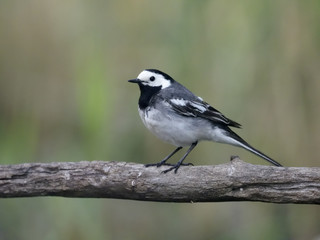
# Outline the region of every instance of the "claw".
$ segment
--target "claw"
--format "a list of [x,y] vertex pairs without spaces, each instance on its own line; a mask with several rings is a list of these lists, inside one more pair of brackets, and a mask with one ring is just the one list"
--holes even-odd
[[174,164],[165,163],[159,162],[159,163],[145,164],[145,167],[149,167],[156,166],[157,168],[161,166],[174,166]]
[[166,163],[167,160],[182,148],[183,147],[179,147],[175,150],[169,155],[164,159],[161,162],[153,164],[148,164],[144,165],[147,167],[154,166],[159,167],[163,165],[169,166],[173,166],[172,167],[167,169],[167,170],[162,171],[162,173],[166,173],[172,171],[174,168],[174,173],[176,173],[180,166],[193,166],[193,164],[191,163],[183,163],[183,161],[193,149],[197,144],[199,142],[194,142],[189,148],[182,158],[178,161],[178,163],[174,165]]
[[174,168],[174,173],[178,173],[177,172],[180,166],[195,166],[191,163],[183,163],[179,164],[180,163],[173,165],[172,166],[172,167],[165,170],[160,173],[164,173],[164,174],[173,170]]

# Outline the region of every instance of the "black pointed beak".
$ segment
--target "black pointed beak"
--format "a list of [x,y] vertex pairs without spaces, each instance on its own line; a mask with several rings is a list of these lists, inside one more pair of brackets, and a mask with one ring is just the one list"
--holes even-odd
[[141,80],[137,78],[135,79],[128,80],[128,82],[135,83],[140,83],[141,81]]

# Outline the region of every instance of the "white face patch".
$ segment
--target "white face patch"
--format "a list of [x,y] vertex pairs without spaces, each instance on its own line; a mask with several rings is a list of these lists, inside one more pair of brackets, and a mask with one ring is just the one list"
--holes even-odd
[[140,80],[143,85],[154,87],[159,87],[160,85],[162,90],[163,89],[169,87],[171,84],[170,80],[166,79],[163,75],[145,70],[139,74],[137,78]]

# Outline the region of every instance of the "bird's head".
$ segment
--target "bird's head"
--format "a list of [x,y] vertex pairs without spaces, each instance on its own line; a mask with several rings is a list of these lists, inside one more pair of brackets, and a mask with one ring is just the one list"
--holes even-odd
[[163,89],[168,87],[172,84],[174,80],[167,74],[158,70],[154,69],[146,69],[141,72],[136,79],[132,79],[128,81],[130,82],[139,84],[139,86],[144,86],[155,87]]

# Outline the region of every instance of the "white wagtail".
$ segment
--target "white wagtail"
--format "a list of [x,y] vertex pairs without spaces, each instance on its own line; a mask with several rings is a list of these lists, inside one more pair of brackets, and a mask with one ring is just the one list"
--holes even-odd
[[[264,154],[251,146],[228,127],[232,127],[241,128],[240,124],[227,118],[224,115],[180,84],[167,74],[155,69],[146,69],[140,73],[136,79],[129,80],[128,82],[137,83],[140,89],[139,108],[139,114],[144,124],[151,132],[164,141],[177,146],[175,150],[161,161],[155,164],[147,164],[146,167],[168,165],[173,166],[162,172],[166,173],[174,169],[175,173],[181,165],[193,165],[191,164],[183,164],[183,161],[194,148],[200,140],[206,140],[229,144],[243,148],[251,152],[268,161],[276,166],[281,166],[279,163]],[[190,147],[182,158],[174,165],[165,163],[167,160],[184,147]]]

